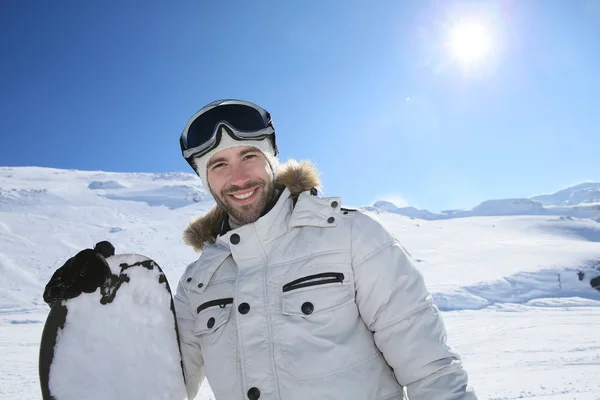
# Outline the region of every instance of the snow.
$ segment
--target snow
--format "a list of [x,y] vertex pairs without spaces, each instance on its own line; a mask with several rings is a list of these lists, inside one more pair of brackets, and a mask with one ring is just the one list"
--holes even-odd
[[[480,399],[599,399],[600,385],[600,292],[591,287],[590,280],[600,275],[600,233],[599,212],[576,203],[565,206],[564,201],[544,206],[542,215],[519,205],[543,204],[533,197],[504,212],[476,216],[460,210],[441,214],[403,216],[390,206],[387,212],[374,207],[369,208],[401,241],[416,261],[436,302],[441,309],[448,329],[448,341],[460,354]],[[40,399],[37,365],[40,339],[48,309],[41,297],[44,286],[54,271],[80,250],[102,240],[110,240],[120,253],[138,253],[151,257],[162,267],[173,289],[187,265],[199,256],[182,242],[182,233],[190,219],[207,212],[214,204],[195,175],[180,173],[152,174],[65,170],[33,167],[0,167],[0,355],[0,399]],[[212,399],[210,388],[205,380],[198,399]],[[495,211],[509,205],[505,200],[486,203]]]
[[475,215],[483,215],[487,216],[500,215],[542,214],[544,209],[542,204],[528,199],[505,199],[503,200],[490,200],[483,202],[474,208],[472,212]]
[[563,400],[571,399],[584,400],[599,399],[600,353],[600,342],[597,337],[600,326],[598,301],[593,305],[572,308],[568,306],[551,308],[520,305],[510,305],[500,308],[493,308],[477,311],[458,311],[444,314],[449,339],[460,353],[480,399],[506,400],[510,399]]
[[92,190],[105,189],[119,189],[127,187],[125,186],[119,182],[111,180],[112,181],[92,181],[88,186],[88,188]]

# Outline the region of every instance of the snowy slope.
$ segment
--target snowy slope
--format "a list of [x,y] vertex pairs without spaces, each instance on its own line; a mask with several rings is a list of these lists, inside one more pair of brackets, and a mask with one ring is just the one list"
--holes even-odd
[[[406,217],[385,213],[377,214],[402,242],[417,262],[439,307],[446,310],[483,308],[498,303],[525,303],[538,298],[575,296],[598,299],[600,293],[591,287],[590,279],[600,274],[600,223],[590,219],[563,219],[556,217],[522,216],[506,217],[479,217],[433,221],[412,220]],[[578,274],[580,269],[587,275],[580,282]]]
[[[448,325],[449,340],[462,355],[481,399],[535,398],[540,399],[599,399],[600,345],[596,335],[600,326],[600,292],[592,288],[590,280],[600,275],[600,223],[593,218],[581,218],[581,212],[553,215],[539,211],[551,208],[534,199],[487,201],[472,210],[438,214],[409,209],[414,215],[404,216],[392,205],[382,203],[370,209],[400,240],[415,259]],[[197,258],[197,253],[183,244],[181,233],[191,218],[202,214],[214,205],[196,176],[182,173],[162,174],[121,173],[63,170],[31,167],[19,168],[0,167],[0,299],[0,352],[4,355],[0,367],[0,399],[39,399],[36,364],[39,339],[48,308],[41,298],[43,287],[53,272],[75,253],[101,240],[111,240],[121,253],[141,253],[157,260],[173,287],[187,265]],[[573,208],[557,201],[548,204],[555,208],[568,209]],[[207,400],[211,396],[209,386],[205,386],[200,397]]]
[[109,240],[115,243],[118,252],[140,253],[150,255],[165,269],[169,279],[176,281],[182,271],[197,255],[181,241],[182,231],[192,217],[206,212],[213,204],[199,180],[190,174],[137,174],[71,171],[43,168],[5,168],[0,168],[0,271],[6,279],[0,280],[0,310],[26,309],[43,306],[41,297],[43,286],[56,268],[81,249],[91,247],[100,240]]

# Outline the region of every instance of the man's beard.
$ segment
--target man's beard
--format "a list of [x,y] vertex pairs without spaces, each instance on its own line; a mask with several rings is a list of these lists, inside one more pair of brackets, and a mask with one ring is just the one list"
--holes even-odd
[[[275,196],[275,188],[274,181],[267,182],[260,180],[249,182],[243,186],[231,186],[221,191],[221,196],[216,196],[211,188],[211,192],[217,204],[225,210],[236,225],[242,225],[254,222],[261,217]],[[260,198],[254,203],[235,207],[229,203],[229,193],[246,190],[253,188],[260,188],[259,194]]]

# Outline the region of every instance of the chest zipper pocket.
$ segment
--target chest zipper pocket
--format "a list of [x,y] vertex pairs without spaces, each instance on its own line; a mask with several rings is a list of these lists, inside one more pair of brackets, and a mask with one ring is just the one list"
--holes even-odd
[[343,283],[344,279],[344,274],[337,272],[326,272],[307,276],[300,278],[288,283],[283,286],[283,292],[287,292],[289,291],[312,286],[328,284],[333,283]]
[[284,285],[282,289],[282,313],[285,315],[306,318],[314,318],[322,314],[325,314],[342,307],[355,300],[352,282],[346,278],[344,274],[340,272],[325,272],[299,278]]
[[196,335],[204,335],[215,331],[229,320],[231,308],[230,306],[233,302],[233,298],[223,298],[206,302],[197,307],[197,313],[198,315],[196,319],[195,330]]
[[199,314],[205,309],[210,308],[208,307],[218,306],[221,308],[225,308],[226,305],[234,303],[233,302],[233,298],[223,298],[225,299],[220,299],[214,300],[201,304],[197,309],[197,313]]

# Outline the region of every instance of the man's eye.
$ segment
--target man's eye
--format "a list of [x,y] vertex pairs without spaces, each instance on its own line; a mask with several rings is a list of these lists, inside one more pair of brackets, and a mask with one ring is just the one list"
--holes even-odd
[[214,170],[224,166],[226,164],[222,163],[218,163],[214,165],[213,165],[212,169]]
[[243,158],[246,160],[254,158],[258,157],[257,156],[256,154],[248,154]]

